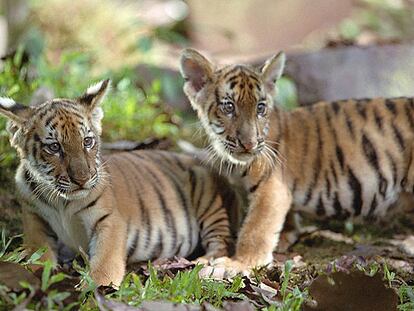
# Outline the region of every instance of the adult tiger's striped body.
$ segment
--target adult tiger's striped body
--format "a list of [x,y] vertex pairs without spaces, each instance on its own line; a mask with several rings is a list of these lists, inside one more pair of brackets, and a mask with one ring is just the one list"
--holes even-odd
[[208,135],[216,155],[236,166],[250,194],[250,211],[241,229],[235,256],[222,262],[231,270],[247,270],[252,266],[270,263],[272,251],[277,244],[286,215],[291,205],[298,210],[324,217],[336,216],[341,217],[353,216],[365,218],[383,217],[402,192],[412,192],[414,184],[414,102],[412,98],[360,100],[350,100],[331,103],[323,102],[310,106],[287,111],[273,105],[275,82],[282,75],[285,55],[281,54],[268,60],[261,70],[242,65],[224,67],[217,69],[195,50],[185,50],[181,60],[181,70],[186,82],[184,88]]
[[207,257],[226,256],[228,244],[231,240],[227,209],[237,210],[237,199],[224,180],[205,170],[191,157],[163,151],[138,151],[111,155],[102,162],[99,149],[100,145],[102,110],[99,105],[108,87],[108,81],[103,81],[87,90],[83,96],[75,100],[56,99],[33,108],[20,105],[9,99],[0,98],[0,113],[6,115],[10,120],[8,127],[11,137],[11,143],[18,151],[21,161],[16,176],[16,181],[24,206],[23,220],[26,246],[33,249],[43,246],[49,247],[45,258],[56,261],[56,245],[57,239],[76,252],[80,247],[89,253],[92,277],[99,284],[120,283],[124,275],[126,263],[163,257],[190,255],[196,247],[200,237]]

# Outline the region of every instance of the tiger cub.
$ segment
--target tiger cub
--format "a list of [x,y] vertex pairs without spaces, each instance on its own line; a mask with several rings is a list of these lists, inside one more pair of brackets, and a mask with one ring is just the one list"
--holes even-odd
[[222,264],[232,271],[248,271],[252,266],[268,264],[272,261],[272,252],[277,244],[287,214],[292,204],[295,209],[323,217],[358,217],[365,219],[384,217],[391,204],[397,200],[402,192],[413,192],[414,181],[414,98],[348,100],[332,102],[320,102],[310,106],[287,111],[273,104],[276,81],[282,76],[286,56],[281,53],[267,60],[260,69],[244,65],[232,65],[218,68],[195,50],[189,49],[183,51],[181,58],[181,72],[185,80],[184,90],[197,114],[211,142],[215,155],[236,167],[249,193],[249,211],[240,232],[234,257],[222,259]]
[[102,158],[100,153],[101,120],[104,112],[100,106],[110,83],[105,80],[89,88],[85,94],[76,99],[55,99],[34,107],[26,107],[6,98],[0,98],[0,112],[10,120],[8,127],[11,137],[11,143],[18,151],[20,162],[16,175],[17,187],[21,195],[23,206],[24,244],[32,250],[45,245],[48,249],[43,259],[57,260],[56,250],[57,240],[76,252],[81,248],[90,256],[91,276],[97,284],[104,285],[114,284],[119,285],[123,278],[127,263],[148,260],[161,257],[187,256],[194,251],[200,239],[205,252],[205,259],[226,255],[231,238],[227,210],[237,210],[237,198],[225,181],[204,169],[191,157],[163,151],[139,151],[120,153]]

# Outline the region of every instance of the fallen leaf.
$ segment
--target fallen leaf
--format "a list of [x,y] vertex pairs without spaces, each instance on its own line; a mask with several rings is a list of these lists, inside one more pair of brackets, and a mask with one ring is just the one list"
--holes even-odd
[[6,285],[9,289],[17,291],[22,289],[20,282],[24,281],[32,285],[36,289],[40,287],[40,280],[32,273],[27,270],[21,265],[16,263],[0,261],[0,283]]
[[182,257],[175,257],[171,259],[166,258],[158,259],[152,262],[152,264],[156,269],[169,270],[175,270],[173,269],[180,270],[194,267],[194,263]]
[[252,289],[262,297],[267,303],[272,304],[280,304],[280,300],[277,296],[278,292],[275,288],[269,286],[263,283],[261,283],[257,286],[251,285]]
[[332,241],[337,242],[343,243],[351,245],[354,244],[354,241],[350,238],[340,233],[335,232],[328,230],[318,230],[310,234],[310,237],[314,238],[315,237],[321,237]]
[[337,272],[327,276],[320,276],[314,280],[309,289],[310,294],[317,303],[313,306],[306,306],[304,310],[311,310],[348,311],[356,310],[361,311],[388,311],[397,310],[398,297],[394,290],[385,286],[379,274],[372,277],[367,276],[361,272],[353,272],[348,274],[343,272]]
[[252,304],[251,304],[247,301],[243,301],[239,302],[224,302],[223,305],[224,310],[229,311],[254,311],[255,309]]

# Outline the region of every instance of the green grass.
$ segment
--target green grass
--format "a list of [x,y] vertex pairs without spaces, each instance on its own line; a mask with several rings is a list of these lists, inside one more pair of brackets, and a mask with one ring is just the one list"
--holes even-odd
[[[41,272],[35,272],[40,281],[38,285],[21,282],[22,290],[13,291],[3,285],[0,277],[0,310],[7,310],[20,305],[26,300],[31,300],[25,308],[32,310],[60,309],[65,310],[77,309],[84,310],[98,310],[96,298],[96,287],[88,273],[88,264],[82,265],[74,260],[72,270],[53,270],[51,262],[40,263],[39,259],[45,250],[41,249],[28,258],[24,257],[20,245],[21,235],[8,239],[3,229],[0,239],[0,262],[4,261],[18,264],[30,271],[30,265],[36,264],[41,266]],[[142,302],[160,300],[183,304],[201,304],[206,302],[216,307],[222,307],[224,301],[235,301],[248,300],[245,278],[237,277],[231,280],[216,280],[198,277],[202,266],[197,264],[193,269],[182,270],[173,275],[170,271],[158,271],[149,263],[145,273],[131,272],[127,275],[117,291],[102,288],[98,291],[108,300],[122,303],[132,306],[140,306]],[[270,305],[259,299],[259,303],[264,306],[261,310],[298,310],[307,296],[306,292],[301,292],[297,286],[290,288],[289,283],[292,264],[288,262],[281,277],[280,302],[274,305]]]

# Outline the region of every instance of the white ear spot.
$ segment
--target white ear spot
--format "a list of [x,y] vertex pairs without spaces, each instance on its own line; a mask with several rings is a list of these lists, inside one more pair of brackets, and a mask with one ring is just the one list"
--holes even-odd
[[0,106],[6,109],[9,109],[16,105],[16,103],[13,99],[5,97],[0,97]]
[[99,82],[90,86],[87,90],[86,93],[88,95],[92,95],[96,94],[101,90],[102,86],[105,81],[106,80],[103,80]]

